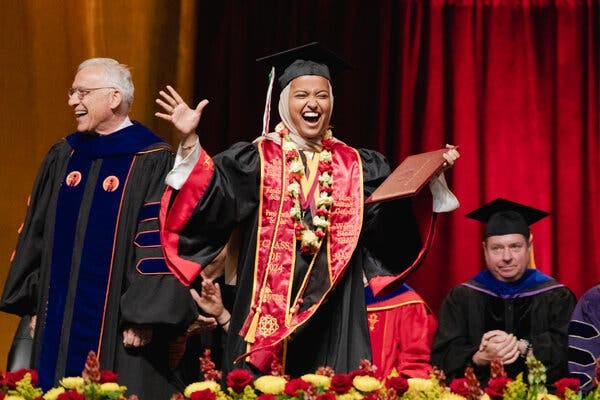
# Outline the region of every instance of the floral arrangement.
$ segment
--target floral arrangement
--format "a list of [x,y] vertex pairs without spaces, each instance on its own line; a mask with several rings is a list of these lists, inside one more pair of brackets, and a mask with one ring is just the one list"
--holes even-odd
[[302,219],[302,210],[300,202],[301,181],[305,174],[303,164],[297,147],[290,137],[290,131],[282,124],[278,124],[276,130],[282,139],[282,148],[289,170],[287,191],[292,200],[290,215],[293,221],[296,237],[301,243],[301,251],[307,254],[315,254],[319,249],[323,238],[328,231],[330,214],[333,203],[333,173],[332,158],[333,142],[331,130],[327,130],[322,142],[323,149],[320,153],[320,158],[318,166],[319,180],[318,196],[315,214],[312,221],[314,229],[309,229]]
[[[239,369],[231,371],[225,378],[226,388],[220,385],[221,373],[214,370],[214,364],[210,359],[210,351],[207,350],[201,360],[205,380],[188,385],[183,394],[174,395],[171,400],[368,400],[562,400],[600,400],[599,387],[584,395],[580,391],[578,379],[563,378],[553,384],[555,394],[549,394],[546,385],[546,370],[542,363],[531,354],[527,359],[528,372],[525,383],[522,373],[514,379],[507,377],[501,362],[496,360],[491,363],[491,377],[484,390],[476,377],[472,368],[467,368],[463,378],[455,379],[448,385],[444,385],[445,377],[443,373],[435,368],[429,379],[417,378],[406,379],[395,373],[383,378],[377,375],[377,368],[364,359],[356,371],[346,374],[335,373],[331,368],[321,367],[316,372],[292,379],[281,374],[281,365],[273,365],[271,375],[262,376],[255,379],[249,371]],[[596,383],[600,369],[597,364]]]
[[[98,360],[94,352],[89,352],[81,377],[66,377],[60,380],[59,386],[53,388],[44,393],[37,385],[38,376],[36,370],[26,369],[21,369],[15,372],[8,372],[4,375],[0,373],[0,400],[125,400],[124,394],[127,388],[116,383],[118,376],[111,371],[105,370],[100,370]],[[137,396],[129,396],[128,400],[137,400]]]

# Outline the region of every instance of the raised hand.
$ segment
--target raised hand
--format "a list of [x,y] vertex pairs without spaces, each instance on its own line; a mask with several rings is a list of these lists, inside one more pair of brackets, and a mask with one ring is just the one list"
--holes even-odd
[[205,99],[199,102],[195,109],[189,107],[173,87],[167,85],[167,91],[161,90],[159,93],[161,97],[156,99],[156,103],[162,107],[165,112],[156,112],[155,116],[165,120],[171,122],[182,135],[181,139],[184,141],[189,136],[194,133],[200,121],[203,109],[209,102]]
[[218,317],[223,313],[224,307],[222,302],[220,288],[218,284],[207,280],[204,280],[201,285],[202,290],[200,295],[196,290],[192,289],[190,291],[193,298],[198,306],[206,313],[213,316]]
[[446,144],[446,148],[449,150],[443,154],[443,156],[446,161],[446,165],[445,165],[447,168],[451,167],[460,156],[460,154],[458,151],[458,146],[450,145],[451,144]]

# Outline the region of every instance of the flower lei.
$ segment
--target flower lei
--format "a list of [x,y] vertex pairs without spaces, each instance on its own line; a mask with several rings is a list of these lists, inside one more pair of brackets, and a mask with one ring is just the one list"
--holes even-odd
[[282,147],[289,172],[287,192],[292,199],[292,205],[290,211],[290,215],[293,221],[296,239],[300,241],[300,250],[306,254],[314,254],[319,250],[322,240],[325,236],[330,226],[329,220],[333,201],[333,174],[332,157],[333,142],[331,130],[327,130],[322,141],[323,149],[320,153],[320,159],[318,165],[319,194],[316,203],[317,209],[312,221],[314,229],[309,229],[302,219],[302,212],[300,201],[301,180],[304,175],[304,167],[297,146],[292,140],[288,129],[279,123],[276,129],[282,139]]

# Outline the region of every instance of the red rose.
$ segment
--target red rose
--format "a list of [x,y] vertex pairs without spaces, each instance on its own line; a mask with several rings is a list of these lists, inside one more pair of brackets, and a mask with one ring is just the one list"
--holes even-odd
[[505,377],[494,378],[489,380],[488,385],[484,390],[492,400],[502,400],[504,392],[508,383],[512,381],[512,379]]
[[452,381],[449,386],[451,391],[454,393],[467,398],[471,395],[470,394],[468,387],[466,378],[459,378],[452,380]]
[[247,385],[249,385],[252,383],[253,377],[251,373],[247,370],[241,369],[235,369],[230,372],[227,376],[226,381],[228,387],[232,388],[233,391],[237,393],[242,393]]
[[69,390],[67,391],[62,393],[58,395],[57,400],[85,400],[85,396],[82,394],[74,390]]
[[118,379],[118,374],[114,373],[113,371],[107,370],[101,370],[100,373],[100,383],[107,383],[111,382],[116,383]]
[[407,379],[399,376],[397,377],[392,377],[387,379],[386,384],[387,388],[394,389],[396,392],[398,396],[402,396],[408,389],[409,385]]
[[276,397],[274,395],[270,394],[265,394],[263,393],[258,396],[256,400],[276,400]]
[[572,389],[571,390],[576,393],[580,391],[580,383],[579,379],[575,378],[561,378],[552,385],[556,388],[556,395],[562,399],[564,399],[566,388]]
[[4,378],[3,383],[9,387],[9,389],[16,389],[16,383],[23,379],[26,374],[29,373],[31,377],[31,382],[32,386],[36,386],[38,380],[38,376],[37,371],[30,369],[22,368],[14,372],[7,372]]
[[0,400],[3,400],[5,396],[6,395],[2,392],[0,392]]
[[317,396],[316,400],[336,400],[336,395],[330,392],[327,392]]
[[209,389],[206,389],[202,390],[193,392],[190,396],[190,400],[216,400],[216,396],[214,392],[213,392]]
[[295,397],[298,395],[298,391],[307,391],[311,387],[310,383],[305,381],[300,378],[296,378],[298,379],[293,379],[287,382],[286,382],[285,386],[284,393],[290,396]]
[[363,397],[363,400],[381,400],[380,394],[376,392],[372,392]]
[[353,377],[349,374],[337,374],[332,377],[330,388],[335,392],[339,394],[343,394],[348,392],[352,386],[352,381]]

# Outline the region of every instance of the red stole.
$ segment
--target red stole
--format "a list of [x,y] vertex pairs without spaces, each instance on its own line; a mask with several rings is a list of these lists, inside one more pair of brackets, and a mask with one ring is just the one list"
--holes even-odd
[[280,145],[270,140],[262,140],[258,145],[261,162],[260,209],[254,271],[253,295],[249,314],[240,332],[247,342],[247,353],[241,356],[265,373],[270,372],[271,364],[274,360],[282,361],[283,341],[297,328],[309,320],[326,296],[341,278],[357,245],[363,218],[363,182],[361,160],[357,150],[337,141],[333,149],[333,206],[331,211],[329,231],[322,245],[326,245],[328,265],[331,285],[318,302],[307,309],[299,312],[302,294],[308,282],[312,267],[311,263],[296,300],[291,298],[292,278],[295,264],[296,242],[293,221],[290,215],[292,200],[287,191],[289,170]]

